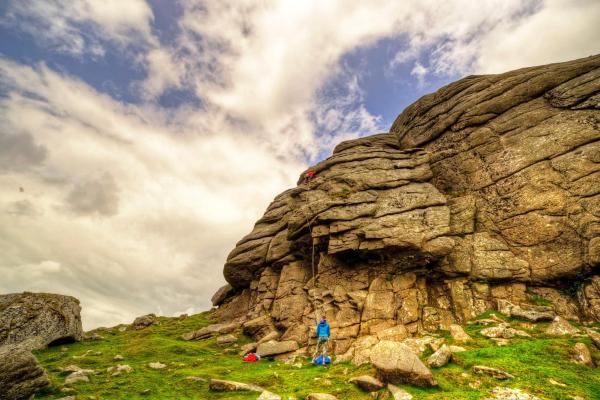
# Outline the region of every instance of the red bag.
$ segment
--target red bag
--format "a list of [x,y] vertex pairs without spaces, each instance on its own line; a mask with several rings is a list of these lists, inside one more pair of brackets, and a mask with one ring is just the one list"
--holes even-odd
[[248,353],[243,359],[244,362],[254,362],[258,360],[258,357],[253,353]]

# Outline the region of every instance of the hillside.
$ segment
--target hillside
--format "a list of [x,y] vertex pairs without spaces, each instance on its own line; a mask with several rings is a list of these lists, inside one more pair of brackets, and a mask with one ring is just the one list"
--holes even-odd
[[[292,397],[301,399],[309,393],[318,392],[335,394],[339,399],[372,399],[372,395],[347,382],[351,377],[372,372],[372,367],[365,365],[357,367],[349,363],[342,363],[328,367],[313,366],[304,357],[290,364],[284,362],[263,360],[257,363],[243,363],[238,353],[240,345],[250,342],[250,338],[237,334],[239,340],[235,345],[217,346],[215,338],[199,341],[184,341],[179,337],[183,334],[211,323],[212,313],[203,313],[183,319],[173,318],[159,318],[160,324],[140,330],[125,325],[93,331],[105,338],[58,346],[34,352],[51,377],[53,387],[36,395],[38,399],[57,399],[74,394],[80,399],[257,399],[260,393],[220,393],[208,390],[208,379],[216,378],[256,384],[286,398]],[[596,365],[600,363],[600,350],[594,347],[588,338],[554,337],[540,333],[549,323],[539,323],[526,330],[534,335],[535,339],[523,338],[512,339],[507,346],[498,346],[495,341],[479,334],[483,326],[472,324],[464,328],[473,338],[466,351],[454,356],[450,365],[432,370],[440,388],[423,389],[405,385],[400,386],[418,399],[485,399],[494,387],[502,386],[521,389],[542,399],[565,400],[577,397],[590,400],[600,399],[600,370],[571,362],[570,351],[576,342],[581,341],[591,348]],[[500,381],[488,376],[472,374],[472,365],[483,364],[508,371],[514,375],[514,379]],[[65,379],[70,373],[60,371],[70,365],[95,371],[89,375],[90,381],[64,385]],[[119,364],[132,366],[133,371],[115,376],[106,370]],[[147,364],[160,361],[167,367],[160,370],[151,369]],[[449,343],[455,343],[450,335],[438,332]],[[522,328],[523,322],[511,318],[513,326]],[[428,348],[421,357],[424,361],[432,351]],[[387,389],[382,389],[378,398],[386,398]],[[113,361],[115,355],[122,355],[123,361]],[[61,392],[64,387],[72,388],[74,392]],[[563,385],[551,384],[550,379]]]

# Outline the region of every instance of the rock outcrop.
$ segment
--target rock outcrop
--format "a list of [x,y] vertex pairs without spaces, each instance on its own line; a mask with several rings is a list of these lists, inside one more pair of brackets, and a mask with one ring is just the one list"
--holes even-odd
[[0,346],[19,344],[22,348],[33,349],[40,349],[50,345],[65,342],[81,341],[83,337],[82,323],[80,314],[81,308],[78,300],[74,297],[54,294],[38,293],[30,293],[26,292],[21,294],[0,295]]
[[50,381],[46,373],[32,353],[27,349],[21,346],[14,345],[0,347],[0,379],[0,398],[6,400],[18,400],[28,398],[33,395],[39,390],[50,386]]
[[511,315],[536,321],[560,316],[568,320],[600,320],[600,134],[600,55],[569,62],[522,69],[498,75],[469,76],[415,102],[397,118],[389,132],[344,142],[335,147],[332,156],[313,166],[314,179],[302,173],[297,186],[278,195],[252,230],[230,253],[223,272],[231,287],[222,288],[214,298],[220,320],[242,322],[259,318],[265,334],[275,328],[283,340],[293,340],[302,345],[310,343],[316,318],[326,317],[331,324],[334,353],[342,354],[355,347],[358,338],[367,337],[369,341],[389,340],[384,331],[398,339],[463,323],[488,310],[508,311]]

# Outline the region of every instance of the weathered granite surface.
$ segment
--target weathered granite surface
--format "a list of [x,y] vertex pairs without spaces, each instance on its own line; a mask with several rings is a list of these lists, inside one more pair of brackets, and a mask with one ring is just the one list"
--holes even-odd
[[[326,317],[331,322],[334,351],[339,354],[355,348],[360,356],[359,336],[372,347],[378,340],[394,340],[463,323],[486,310],[500,309],[531,319],[548,319],[558,315],[571,320],[600,320],[600,55],[569,62],[522,69],[503,74],[466,77],[416,101],[397,118],[389,132],[340,143],[329,158],[312,167],[317,176],[307,181],[303,172],[297,186],[278,195],[249,234],[238,242],[225,263],[224,274],[231,287],[215,296],[220,320],[243,322],[263,316],[261,325],[281,332],[281,340],[293,340],[302,345],[310,341],[316,318]],[[533,307],[534,300],[547,300],[548,307]]]

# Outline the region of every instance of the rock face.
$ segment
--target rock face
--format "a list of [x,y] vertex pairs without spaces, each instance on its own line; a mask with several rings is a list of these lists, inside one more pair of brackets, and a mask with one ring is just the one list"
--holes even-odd
[[80,313],[81,309],[79,302],[75,297],[61,295],[40,293],[30,293],[26,292],[21,294],[0,295],[0,346],[18,344],[22,347],[29,349],[40,349],[52,344],[57,344],[62,342],[79,341],[83,339],[83,333]]
[[30,351],[23,347],[12,345],[0,347],[0,374],[0,398],[7,400],[17,400],[29,397],[39,390],[50,386],[49,378],[44,370]]
[[[340,143],[330,157],[311,168],[317,175],[308,180],[303,172],[297,186],[278,195],[251,232],[237,243],[224,266],[224,274],[231,287],[217,293],[218,315],[222,322],[259,320],[262,336],[274,329],[282,335],[280,339],[313,345],[315,320],[325,316],[332,327],[332,352],[345,354],[361,336],[376,340],[394,340],[463,323],[487,310],[508,309],[511,315],[536,321],[560,316],[570,320],[600,320],[600,275],[593,275],[600,263],[600,55],[569,62],[522,69],[498,75],[469,76],[416,101],[397,118],[389,132]],[[543,299],[548,305],[536,306]]]

